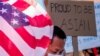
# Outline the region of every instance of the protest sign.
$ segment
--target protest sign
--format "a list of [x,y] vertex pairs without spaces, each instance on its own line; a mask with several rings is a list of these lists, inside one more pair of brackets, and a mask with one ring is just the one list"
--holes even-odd
[[65,31],[67,35],[74,36],[91,36],[96,35],[96,31],[95,20],[94,5],[92,1],[71,1],[57,0],[49,0],[48,3],[49,1],[47,8],[48,13],[49,13],[52,18],[54,25],[56,25],[60,27]]
[[[79,51],[86,49],[97,47],[100,47],[100,42],[99,44],[100,40],[100,3],[96,3],[94,4],[95,6],[95,10],[96,22],[97,36],[93,37],[95,36],[84,36],[86,37],[82,36],[79,36],[78,41],[78,47]],[[72,39],[70,36],[67,36],[65,47],[66,53],[73,52]]]

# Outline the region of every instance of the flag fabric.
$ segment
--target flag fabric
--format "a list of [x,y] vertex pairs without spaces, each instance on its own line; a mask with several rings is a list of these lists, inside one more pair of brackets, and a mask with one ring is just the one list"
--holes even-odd
[[9,0],[0,0],[0,2],[4,2]]
[[40,4],[38,2],[36,6],[31,5],[23,0],[11,0],[4,2],[2,1],[4,0],[0,0],[0,56],[44,56],[45,53],[48,46],[50,42],[50,40],[52,36],[53,26],[51,20],[46,11],[42,8]]

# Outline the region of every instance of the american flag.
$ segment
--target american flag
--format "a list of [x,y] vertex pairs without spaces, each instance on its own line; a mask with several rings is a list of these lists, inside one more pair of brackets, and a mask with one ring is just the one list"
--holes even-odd
[[52,36],[53,26],[51,20],[46,11],[42,8],[40,4],[38,2],[36,6],[31,5],[23,0],[10,0],[8,1],[4,0],[0,0],[0,56],[44,56],[44,55],[49,44],[50,40]]

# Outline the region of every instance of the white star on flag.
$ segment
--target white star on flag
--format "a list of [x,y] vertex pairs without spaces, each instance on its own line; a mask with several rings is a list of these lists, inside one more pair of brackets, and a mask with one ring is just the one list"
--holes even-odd
[[14,24],[18,25],[18,21],[14,19],[10,22],[14,25],[16,25]]
[[25,23],[26,22],[28,22],[30,21],[26,18],[24,18]]
[[12,14],[12,15],[17,16],[19,16],[19,13],[15,12],[13,13]]
[[3,13],[7,13],[7,9],[2,8],[2,10],[0,10],[2,13],[3,15]]

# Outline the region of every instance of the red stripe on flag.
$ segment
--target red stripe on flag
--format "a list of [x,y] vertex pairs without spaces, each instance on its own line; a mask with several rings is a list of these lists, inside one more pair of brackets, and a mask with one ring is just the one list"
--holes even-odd
[[0,44],[6,51],[10,56],[23,56],[21,53],[13,43],[1,30],[0,32]]
[[50,25],[51,27],[52,23],[51,19],[47,18],[46,16],[40,15],[38,16],[36,16],[33,18],[28,17],[31,25],[33,26],[40,27],[44,27],[48,25]]
[[30,5],[24,1],[23,0],[19,0],[12,5],[15,6],[18,10],[22,11],[29,7]]
[[40,47],[45,48],[49,45],[50,41],[49,37],[45,36],[44,35],[41,39],[37,39],[28,33],[24,28],[20,27],[21,28],[17,28],[16,30],[18,33],[23,39],[30,47],[35,49],[36,46]]
[[35,49],[36,45],[36,41],[35,37],[32,36],[22,27],[15,29],[17,32],[23,39],[30,47]]
[[50,41],[49,37],[45,36],[43,36],[42,39],[38,39],[37,41],[37,45],[38,47],[47,48],[50,42]]

